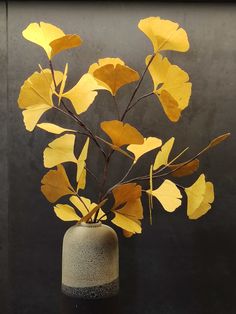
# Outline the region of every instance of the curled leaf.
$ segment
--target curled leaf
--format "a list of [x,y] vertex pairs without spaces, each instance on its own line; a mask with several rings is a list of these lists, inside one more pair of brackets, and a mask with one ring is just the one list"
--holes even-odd
[[214,188],[212,183],[210,182],[206,182],[204,173],[203,175],[202,173],[192,186],[185,188],[185,190],[187,197],[187,214],[190,220],[191,219],[198,219],[209,211],[214,200]]
[[160,151],[157,154],[154,162],[153,169],[153,170],[157,170],[158,169],[163,165],[167,165],[168,163],[169,155],[172,149],[175,139],[176,138],[172,137],[162,146]]
[[[172,164],[168,166],[170,169],[174,171],[172,174],[172,175],[176,177],[180,177],[190,175],[196,171],[197,171],[199,167],[199,163],[200,163],[198,159],[195,159],[193,160],[185,165],[184,165],[186,162],[181,163],[177,164]],[[178,169],[175,171],[173,170]]]
[[224,134],[223,134],[215,138],[209,143],[208,148],[211,148],[219,144],[230,136],[230,133],[226,133]]
[[189,49],[189,44],[187,34],[183,28],[179,28],[179,24],[171,21],[162,19],[159,17],[148,17],[150,18],[141,19],[138,25],[139,29],[144,32],[145,35],[149,38],[153,45],[154,51],[155,52],[163,50],[172,50],[176,51],[185,52]]
[[[158,53],[154,58],[152,62],[149,67],[149,71],[151,75],[154,85],[154,92],[159,99],[165,113],[169,119],[173,122],[177,122],[181,116],[181,112],[188,106],[191,93],[191,89],[192,85],[189,81],[189,75],[179,67],[170,63],[166,57],[164,58]],[[152,56],[148,56],[146,59],[146,64],[148,64]]]
[[136,163],[138,159],[146,153],[159,147],[162,145],[162,141],[158,138],[154,137],[147,137],[149,138],[144,138],[144,140],[143,144],[132,144],[127,147],[127,150],[133,153],[135,157],[134,162]]
[[59,28],[49,23],[41,22],[39,23],[30,23],[25,30],[23,30],[22,34],[24,38],[42,47],[45,51],[49,59],[50,59],[58,53],[64,50],[80,46],[81,42],[82,42],[80,36],[76,35],[67,35]]
[[69,129],[63,128],[55,124],[51,123],[40,123],[42,124],[37,124],[37,128],[38,127],[50,133],[56,134],[60,134],[64,132],[76,132],[76,130]]
[[46,168],[50,168],[55,166],[64,162],[73,162],[77,164],[77,159],[75,158],[74,151],[75,135],[73,134],[66,134],[62,136],[49,143],[47,148],[45,149],[43,154],[44,160],[44,165]]
[[53,203],[57,201],[60,198],[65,195],[72,194],[76,194],[76,193],[70,183],[63,165],[58,165],[56,170],[51,170],[47,172],[44,176],[41,181],[42,184],[41,189],[42,192],[49,202]]

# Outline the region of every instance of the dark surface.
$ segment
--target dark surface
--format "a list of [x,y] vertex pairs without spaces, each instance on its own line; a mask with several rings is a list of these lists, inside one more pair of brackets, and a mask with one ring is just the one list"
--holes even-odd
[[[1,182],[0,196],[1,200],[0,231],[1,235],[0,296],[2,307],[8,296],[10,300],[8,314],[50,314],[85,313],[86,304],[80,305],[76,300],[66,298],[60,294],[61,248],[63,234],[70,224],[64,223],[56,218],[50,205],[40,193],[40,180],[45,172],[42,161],[42,151],[54,137],[40,130],[30,133],[25,130],[20,110],[16,107],[20,87],[25,79],[35,71],[38,63],[47,66],[43,49],[21,38],[21,31],[32,21],[44,21],[54,23],[68,33],[79,33],[84,40],[83,46],[55,57],[55,68],[63,69],[65,62],[69,60],[70,86],[87,70],[89,65],[98,59],[109,56],[119,56],[130,66],[141,72],[144,66],[144,58],[151,53],[151,46],[145,36],[137,29],[138,19],[154,15],[179,22],[188,32],[191,48],[187,54],[167,53],[172,62],[177,64],[187,71],[193,84],[193,92],[189,108],[185,110],[179,124],[168,122],[155,98],[145,99],[128,117],[127,121],[135,125],[146,136],[158,136],[165,140],[174,135],[176,139],[175,153],[187,146],[192,147],[186,155],[190,157],[216,136],[227,131],[232,133],[230,140],[203,156],[199,173],[188,179],[179,181],[183,184],[191,184],[201,172],[206,173],[208,179],[214,182],[216,198],[212,211],[198,221],[187,220],[185,207],[180,208],[173,214],[165,213],[156,202],[154,211],[153,226],[149,226],[147,209],[142,235],[125,240],[119,231],[121,292],[118,298],[90,305],[89,313],[95,313],[154,314],[236,314],[236,254],[235,165],[236,143],[235,139],[236,61],[236,5],[169,4],[103,4],[47,3],[19,3],[9,2],[8,30],[9,43],[8,48],[8,109],[6,103],[7,92],[4,83],[0,83],[1,103],[0,127],[1,131],[0,160]],[[104,91],[83,117],[95,132],[99,132],[99,121],[114,118],[112,101]],[[0,3],[1,82],[6,74],[6,41],[4,4]],[[112,183],[121,177],[127,166],[126,159],[114,156],[110,178]],[[102,159],[96,157],[98,152],[93,147],[90,160],[98,174],[102,169]],[[119,102],[125,104],[133,87],[129,85],[118,94]],[[44,121],[60,121],[61,125],[72,126],[69,121],[65,121],[63,117],[47,114]],[[6,278],[7,268],[6,264],[7,226],[9,230],[8,262],[8,282]],[[135,168],[133,175],[144,173],[145,161]],[[150,90],[151,82],[148,77],[139,95]],[[95,191],[94,183],[89,181],[88,196],[93,198]],[[8,157],[8,179],[5,155],[7,151]],[[3,306],[0,313],[7,313]]]

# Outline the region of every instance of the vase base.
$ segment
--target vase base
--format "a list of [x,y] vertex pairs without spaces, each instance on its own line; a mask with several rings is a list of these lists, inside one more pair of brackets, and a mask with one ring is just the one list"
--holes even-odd
[[62,288],[61,286],[62,293],[68,296],[83,299],[93,300],[94,299],[99,299],[108,298],[117,295],[119,291],[119,278],[118,278],[113,281],[109,283],[103,285],[88,287],[80,287],[78,288],[74,287],[70,287],[66,285],[62,284]]

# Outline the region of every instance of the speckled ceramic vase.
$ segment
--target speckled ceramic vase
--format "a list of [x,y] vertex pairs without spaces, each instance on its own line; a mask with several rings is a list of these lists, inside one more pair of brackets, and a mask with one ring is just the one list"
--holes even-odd
[[119,262],[118,239],[115,231],[110,227],[99,222],[100,223],[85,223],[77,224],[69,228],[65,234],[63,240],[62,263],[62,292],[67,295],[83,299],[101,299],[111,297],[119,293]]

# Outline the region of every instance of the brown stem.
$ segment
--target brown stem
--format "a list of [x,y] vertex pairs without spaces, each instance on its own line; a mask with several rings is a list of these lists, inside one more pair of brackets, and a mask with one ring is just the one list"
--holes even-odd
[[156,54],[155,52],[151,57],[142,74],[140,79],[137,84],[132,95],[131,96],[131,97],[123,114],[121,118],[121,121],[123,121],[126,115],[129,110],[129,108],[139,88],[143,80],[148,69]]
[[152,92],[145,94],[139,98],[128,108],[127,113],[135,106],[136,106],[137,103],[141,100],[149,96],[155,94]]
[[[77,121],[79,125],[87,131],[90,135],[90,137],[94,142],[101,152],[103,155],[105,159],[106,157],[106,155],[102,147],[98,141],[97,141],[96,137],[86,124],[76,115],[67,107],[62,99],[61,98],[61,102],[63,106],[66,110],[68,114],[72,117],[73,117],[73,119]],[[53,80],[55,88],[56,91],[56,83],[54,71],[53,66],[51,60],[49,60],[49,64],[52,75]]]

